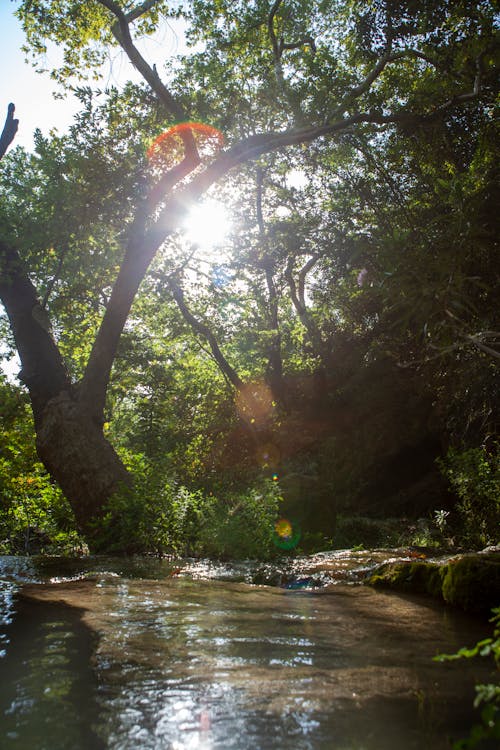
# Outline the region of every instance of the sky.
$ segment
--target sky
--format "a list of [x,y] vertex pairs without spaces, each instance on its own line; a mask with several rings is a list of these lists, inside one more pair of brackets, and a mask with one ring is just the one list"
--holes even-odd
[[[20,22],[14,17],[14,11],[19,5],[19,0],[0,0],[0,129],[4,124],[8,102],[14,102],[16,109],[16,116],[19,120],[19,130],[13,145],[21,145],[31,151],[33,144],[33,132],[39,127],[46,136],[53,127],[63,134],[71,123],[74,114],[80,105],[72,95],[68,94],[66,100],[54,99],[53,92],[62,92],[55,82],[51,80],[48,73],[40,74],[27,62],[21,48],[25,41]],[[160,72],[164,57],[180,53],[184,48],[181,29],[178,22],[173,22],[151,39],[139,45],[149,62],[157,65]],[[103,84],[121,85],[126,79],[138,81],[139,77],[123,54],[116,52],[103,72]],[[46,66],[50,67],[58,58],[58,50],[53,46],[47,53]]]
[[25,40],[20,23],[14,16],[14,10],[19,4],[10,0],[0,0],[0,121],[3,128],[8,103],[13,102],[16,107],[16,116],[19,120],[19,129],[13,145],[21,145],[31,150],[33,144],[33,132],[38,126],[46,136],[51,128],[55,127],[63,133],[71,122],[73,114],[76,109],[74,96],[67,101],[55,100],[52,94],[57,90],[55,82],[51,81],[48,74],[38,75],[31,65],[25,62],[25,55],[20,49]]

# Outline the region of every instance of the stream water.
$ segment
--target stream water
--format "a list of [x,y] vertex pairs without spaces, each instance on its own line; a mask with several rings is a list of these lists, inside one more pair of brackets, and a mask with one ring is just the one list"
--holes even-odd
[[490,667],[484,659],[438,664],[431,660],[436,653],[451,652],[489,634],[489,624],[425,599],[378,592],[358,584],[366,571],[392,552],[333,552],[278,566],[226,565],[189,561],[120,560],[92,558],[69,561],[0,557],[0,749],[7,750],[140,750],[144,749],[195,750],[445,750],[452,739],[464,736],[476,718],[472,706],[475,682],[491,681]]

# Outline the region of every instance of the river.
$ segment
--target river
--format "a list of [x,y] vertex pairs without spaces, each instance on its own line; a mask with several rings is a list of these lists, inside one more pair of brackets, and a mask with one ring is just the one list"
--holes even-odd
[[[368,568],[391,554],[387,552],[332,552],[281,566],[235,565],[190,561],[128,561],[99,557],[71,561],[0,557],[0,749],[5,750],[218,750],[446,750],[452,738],[464,737],[476,717],[472,707],[475,683],[491,680],[491,666],[484,660],[436,663],[431,658],[439,652],[451,652],[490,634],[488,623],[426,599],[376,591],[358,584]],[[279,585],[255,583],[268,580]]]

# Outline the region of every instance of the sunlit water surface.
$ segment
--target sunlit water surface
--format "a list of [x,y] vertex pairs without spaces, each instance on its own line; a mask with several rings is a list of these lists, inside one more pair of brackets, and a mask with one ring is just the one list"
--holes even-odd
[[[488,624],[424,599],[377,592],[353,583],[375,553],[337,553],[304,561],[300,570],[257,570],[250,565],[229,566],[189,562],[179,564],[101,559],[69,562],[0,557],[0,748],[7,750],[187,749],[406,750],[439,750],[451,747],[450,739],[465,735],[473,720],[473,683],[490,680],[489,668],[482,662],[433,663],[435,653],[453,651],[488,634]],[[274,587],[244,582],[268,575],[282,584]],[[314,586],[314,576],[323,576],[324,587]]]

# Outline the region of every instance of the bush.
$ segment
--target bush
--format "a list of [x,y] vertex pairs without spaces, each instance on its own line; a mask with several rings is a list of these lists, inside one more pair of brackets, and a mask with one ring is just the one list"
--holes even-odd
[[51,480],[38,459],[35,449],[33,418],[25,392],[7,381],[0,371],[0,402],[2,406],[2,419],[0,425],[0,554],[32,554],[42,552],[54,554],[72,552],[82,547],[83,543],[77,532],[74,516],[69,504],[58,487]]
[[172,480],[162,478],[154,468],[145,463],[142,456],[135,456],[134,488],[124,488],[113,496],[107,506],[107,514],[96,525],[94,540],[94,549],[131,554],[154,554],[160,556],[168,554],[191,556],[199,553],[199,533],[207,508],[208,502],[201,491],[191,491]]
[[165,480],[160,470],[140,455],[124,457],[134,476],[134,487],[126,488],[115,494],[108,504],[106,516],[95,528],[94,549],[135,554],[145,554],[227,558],[269,557],[272,552],[273,533],[281,497],[277,487],[271,480],[264,480],[255,488],[221,499],[200,490],[191,490],[171,479]]
[[344,517],[340,516],[337,519],[337,525],[334,540],[334,548],[343,549],[357,547],[361,546],[365,548],[376,548],[397,546],[401,532],[400,523],[393,519],[380,520],[361,516]]
[[279,506],[282,500],[278,486],[270,480],[263,480],[258,486],[235,496],[228,501],[214,500],[208,510],[200,535],[200,542],[204,554],[214,557],[229,559],[257,558],[261,559],[271,557],[275,551],[273,544],[275,524],[279,514]]
[[458,499],[456,507],[460,520],[456,541],[465,545],[478,549],[500,542],[500,453],[498,444],[489,452],[483,446],[462,451],[450,449],[446,457],[438,462],[442,472],[449,481],[452,489]]

